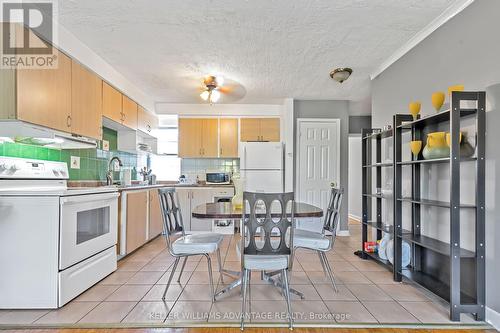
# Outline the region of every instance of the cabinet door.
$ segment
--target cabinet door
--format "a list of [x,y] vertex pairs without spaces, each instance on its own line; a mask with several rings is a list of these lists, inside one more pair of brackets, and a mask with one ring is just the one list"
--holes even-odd
[[261,137],[261,141],[275,142],[279,142],[280,140],[280,119],[278,118],[262,118],[261,121],[261,128],[260,132]]
[[150,135],[154,135],[154,130],[158,128],[158,118],[153,114],[147,111],[142,107],[138,105],[138,123],[137,128],[141,131]]
[[97,139],[102,139],[102,80],[94,74],[73,60],[72,65],[72,87],[71,130],[72,133]]
[[188,158],[197,157],[201,157],[202,147],[202,120],[193,118],[179,118],[179,137],[178,142],[179,148],[178,153],[179,157]]
[[126,223],[126,252],[129,253],[141,246],[147,241],[147,233],[146,235],[148,214],[147,215],[148,197],[148,191],[138,191],[136,192],[127,192]]
[[203,157],[207,157],[218,158],[218,118],[213,118],[211,119],[203,119],[202,140],[202,153]]
[[190,231],[191,229],[191,189],[187,188],[176,188],[176,192],[178,197],[179,203],[178,201],[179,207],[180,209],[185,231]]
[[[198,188],[192,190],[191,207],[191,211],[195,209],[197,206],[211,202],[213,202],[213,190],[209,188]],[[191,231],[212,231],[212,220],[206,219],[199,219],[191,217]]]
[[259,118],[242,118],[240,121],[241,126],[240,139],[242,142],[255,141],[260,141],[260,128],[261,124]]
[[162,233],[163,229],[163,223],[161,213],[158,190],[154,189],[149,191],[149,232],[148,239],[152,239]]
[[238,120],[231,118],[220,118],[220,157],[238,157]]
[[138,116],[138,107],[137,103],[132,100],[128,97],[124,95],[122,95],[123,122],[122,123],[126,126],[134,130],[138,129],[137,128]]
[[55,69],[21,69],[17,71],[17,118],[31,123],[67,132],[70,132],[71,94],[71,59],[61,52],[57,52],[58,60],[58,67]]
[[123,118],[122,113],[122,94],[112,86],[105,82],[103,82],[103,100],[102,105],[103,116],[104,116],[116,122],[121,123]]

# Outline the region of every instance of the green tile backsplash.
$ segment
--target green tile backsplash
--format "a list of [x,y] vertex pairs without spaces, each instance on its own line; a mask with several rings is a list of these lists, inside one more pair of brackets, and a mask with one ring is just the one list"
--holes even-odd
[[[103,128],[103,139],[109,141],[110,151],[105,151],[101,150],[102,142],[98,142],[98,147],[91,149],[65,149],[61,150],[26,144],[18,143],[0,143],[0,156],[28,158],[43,160],[66,162],[68,164],[70,180],[98,180],[105,181],[109,158],[117,155],[123,163],[124,167],[132,169],[132,179],[138,179],[136,170],[145,165],[145,159],[135,154],[117,151],[117,132],[107,128]],[[71,169],[69,166],[71,156],[76,156],[80,157],[80,169]],[[113,176],[115,180],[119,179],[119,175],[117,171]]]

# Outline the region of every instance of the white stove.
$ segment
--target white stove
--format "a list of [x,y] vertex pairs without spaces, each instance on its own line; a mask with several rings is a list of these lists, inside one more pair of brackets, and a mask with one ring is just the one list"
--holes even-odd
[[118,208],[118,190],[114,187],[78,188],[67,188],[68,171],[66,163],[18,158],[0,157],[0,266],[2,270],[0,277],[0,309],[43,308],[59,308],[115,270],[117,259],[116,255]]

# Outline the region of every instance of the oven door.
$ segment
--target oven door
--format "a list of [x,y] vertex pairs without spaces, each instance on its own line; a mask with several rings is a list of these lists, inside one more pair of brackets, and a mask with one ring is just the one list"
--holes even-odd
[[113,192],[111,193],[105,193],[62,197],[60,200],[60,229],[59,268],[62,270],[96,254],[116,244],[117,240],[118,208],[118,199],[119,193]]

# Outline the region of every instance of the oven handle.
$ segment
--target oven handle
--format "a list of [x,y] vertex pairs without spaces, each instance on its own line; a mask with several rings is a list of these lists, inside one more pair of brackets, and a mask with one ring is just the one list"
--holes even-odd
[[88,202],[99,201],[116,198],[120,195],[118,192],[112,192],[110,193],[91,194],[85,195],[78,195],[74,196],[64,197],[60,200],[61,204],[68,204],[77,203]]

